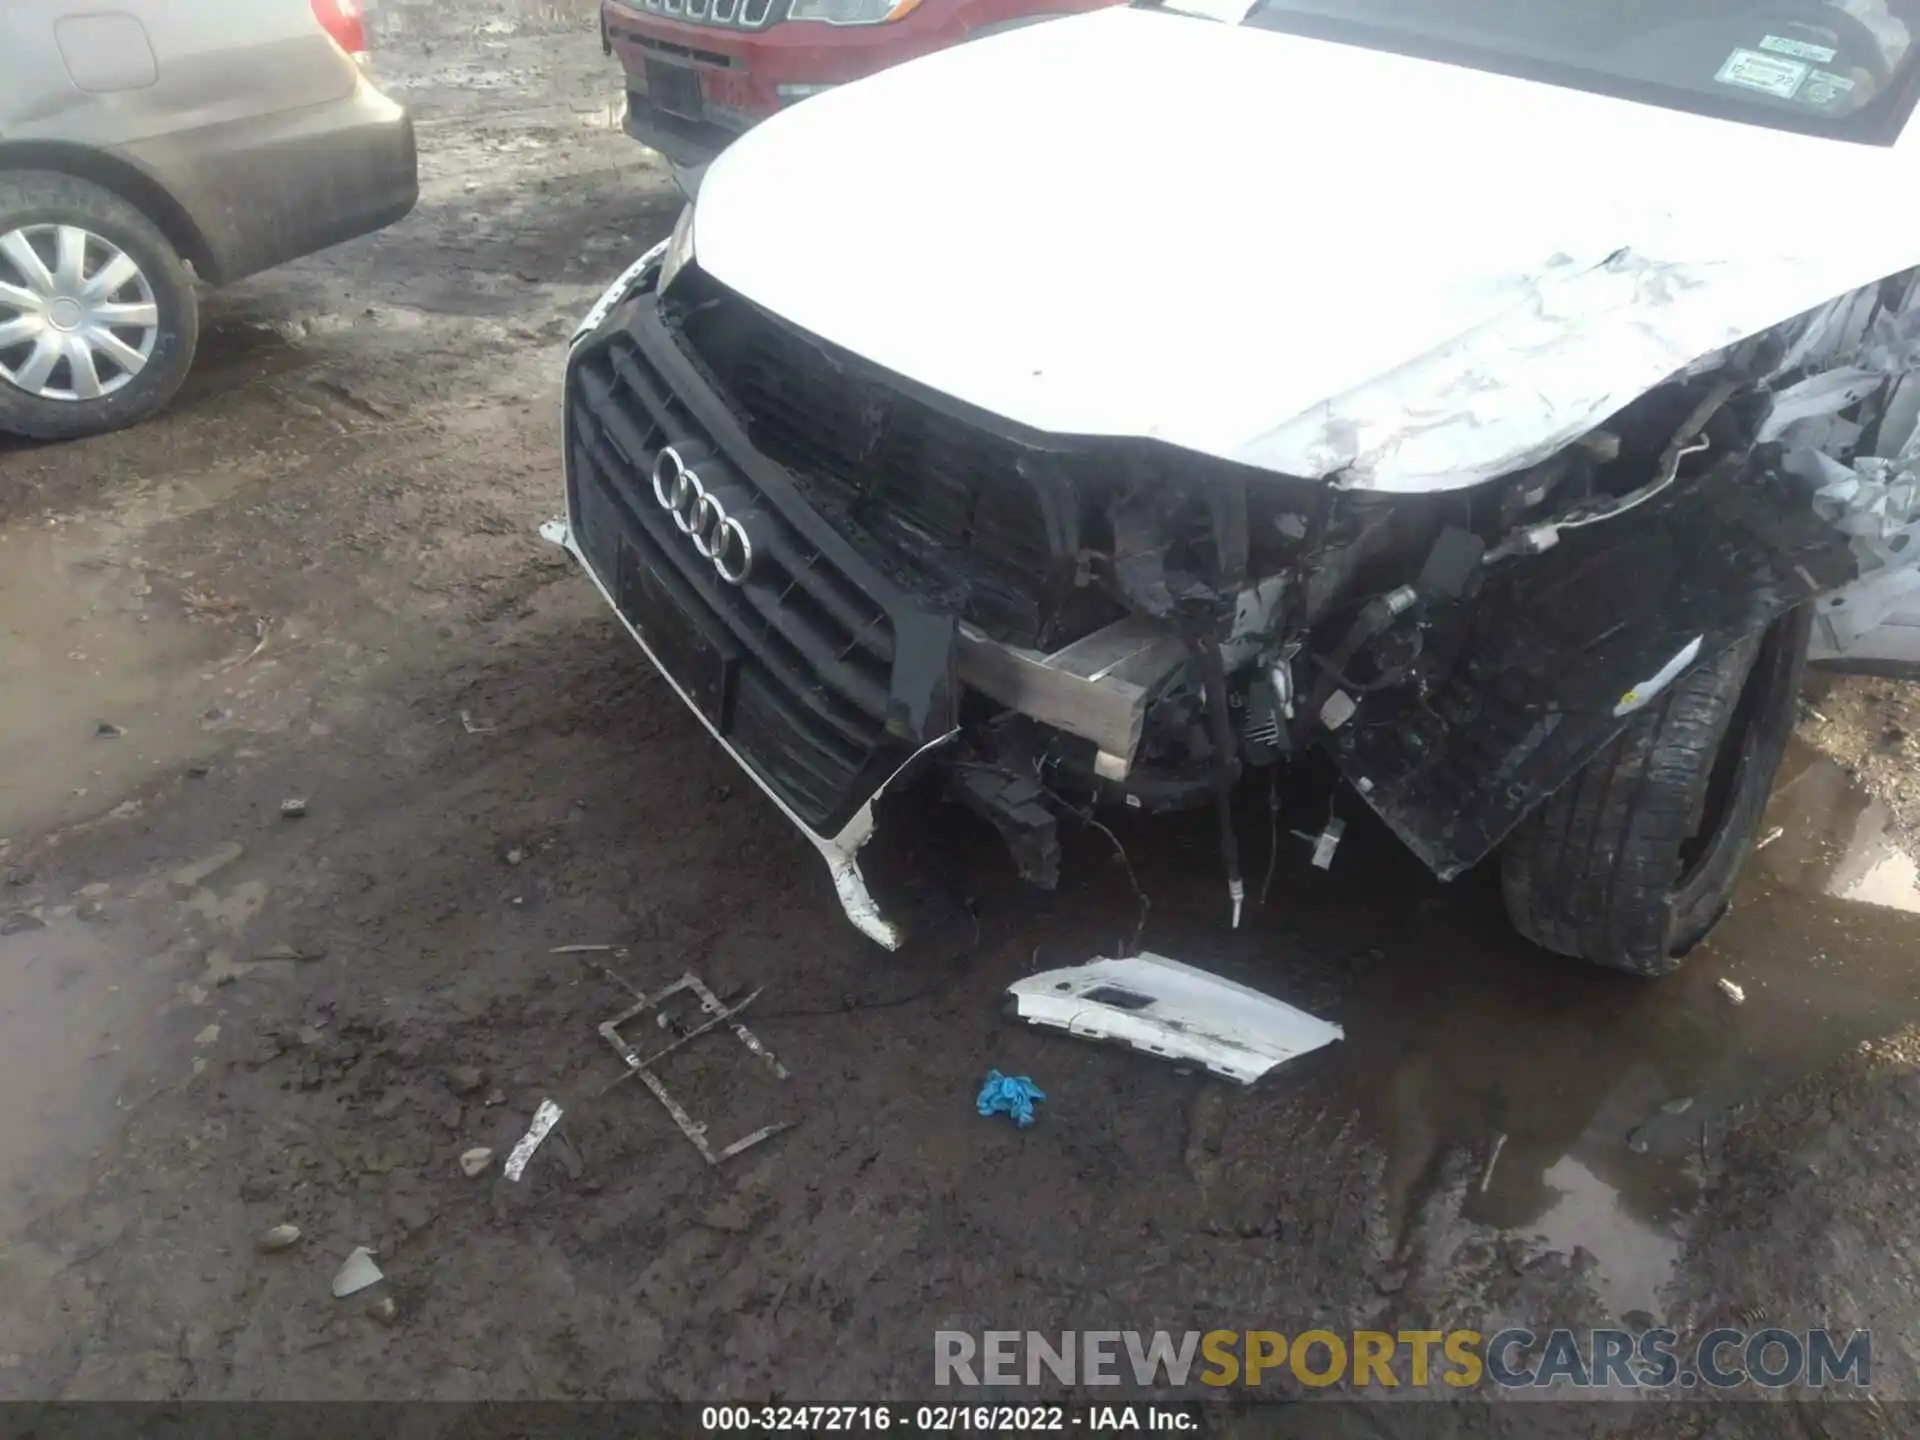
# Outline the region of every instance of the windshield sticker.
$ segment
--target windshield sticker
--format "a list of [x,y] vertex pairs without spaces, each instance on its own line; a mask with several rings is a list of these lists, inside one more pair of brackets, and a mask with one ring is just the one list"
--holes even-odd
[[1753,50],[1735,49],[1715,77],[1716,82],[1762,92],[1789,100],[1793,99],[1808,76],[1810,68],[1805,62],[1783,59]]
[[1800,98],[1814,105],[1832,105],[1843,95],[1856,89],[1856,81],[1850,77],[1821,70],[1814,70],[1806,87]]
[[1760,49],[1801,59],[1830,64],[1836,57],[1836,49],[1786,37],[1777,36],[1769,34],[1760,41]]

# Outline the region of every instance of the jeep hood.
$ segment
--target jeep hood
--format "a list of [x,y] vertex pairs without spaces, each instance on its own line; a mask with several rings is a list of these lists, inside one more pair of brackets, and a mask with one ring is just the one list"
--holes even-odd
[[1542,459],[1693,360],[1918,259],[1909,208],[1911,143],[1889,149],[1790,134],[1367,49],[1162,12],[1119,9],[1034,26],[957,47],[808,100],[751,131],[713,162],[700,191],[693,243],[702,268],[765,308],[888,369],[1015,423],[1058,434],[1147,437],[1280,473],[1390,491],[1453,489]]

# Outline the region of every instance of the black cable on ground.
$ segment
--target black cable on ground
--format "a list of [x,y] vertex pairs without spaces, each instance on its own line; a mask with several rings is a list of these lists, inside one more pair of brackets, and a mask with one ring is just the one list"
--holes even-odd
[[742,1019],[756,1024],[771,1020],[807,1018],[821,1018],[901,1007],[931,997],[950,986],[962,976],[983,945],[984,933],[976,904],[972,899],[955,896],[956,908],[964,911],[973,924],[972,938],[949,963],[948,971],[923,984],[902,994],[878,997],[843,996],[838,1003],[828,1006],[773,1010],[754,1007],[743,1013]]
[[1134,931],[1123,952],[1126,957],[1138,954],[1151,902],[1140,885],[1122,844],[1112,831],[1093,814],[1090,808],[1084,810],[1072,804],[1043,783],[1040,788],[1055,805],[1099,833],[1107,840],[1124,872],[1136,902],[1138,912]]

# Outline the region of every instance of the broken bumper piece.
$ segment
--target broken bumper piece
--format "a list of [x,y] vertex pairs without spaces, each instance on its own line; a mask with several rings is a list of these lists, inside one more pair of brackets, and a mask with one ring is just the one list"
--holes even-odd
[[1224,1078],[1248,1085],[1286,1061],[1343,1038],[1343,1030],[1258,991],[1166,957],[1146,953],[1132,958],[1104,959],[1029,976],[1008,988],[1020,1018],[1085,1038],[1117,1042],[1155,1056],[1199,1065]]
[[[857,855],[874,832],[873,805],[893,779],[917,760],[919,751],[865,800],[846,823],[831,834],[820,833],[794,812],[782,796],[726,738],[650,646],[647,639],[615,602],[612,592],[583,554],[566,520],[556,519],[541,524],[539,534],[572,555],[614,609],[636,643],[722,747],[761,788],[789,820],[813,844],[827,864],[838,899],[849,920],[866,936],[891,951],[900,948],[906,933],[885,915],[866,884]],[[942,736],[924,748],[930,750],[950,737]]]

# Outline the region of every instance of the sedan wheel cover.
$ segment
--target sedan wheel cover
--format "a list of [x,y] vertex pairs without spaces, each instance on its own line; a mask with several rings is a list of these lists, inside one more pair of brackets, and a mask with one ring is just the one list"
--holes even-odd
[[159,337],[159,313],[152,286],[136,262],[116,245],[83,227],[48,223],[0,232],[0,379],[39,399],[66,402],[98,401],[122,389],[145,370]]

